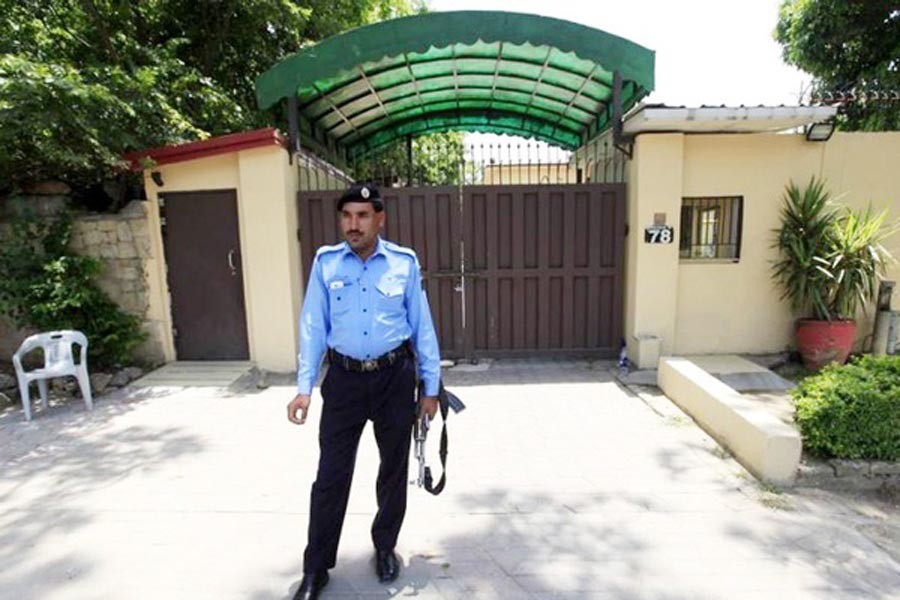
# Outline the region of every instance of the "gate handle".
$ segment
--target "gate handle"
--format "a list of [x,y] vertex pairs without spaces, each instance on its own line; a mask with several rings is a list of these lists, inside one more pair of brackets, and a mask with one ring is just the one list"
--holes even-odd
[[229,266],[233,272],[236,271],[236,267],[234,261],[235,250],[233,249],[228,252],[227,258]]

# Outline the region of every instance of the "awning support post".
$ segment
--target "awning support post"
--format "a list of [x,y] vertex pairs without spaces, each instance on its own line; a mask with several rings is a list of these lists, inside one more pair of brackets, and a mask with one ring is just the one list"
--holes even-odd
[[413,140],[411,135],[406,135],[407,153],[408,175],[407,182],[407,186],[411,188],[412,184],[414,172],[413,155]]
[[623,130],[622,86],[622,78],[620,73],[617,69],[613,74],[613,83],[612,98],[613,102],[612,113],[612,123],[613,143],[615,148],[622,152],[631,160],[633,153],[633,145],[624,139]]
[[299,128],[298,115],[299,109],[296,95],[290,95],[287,100],[289,131],[289,151],[292,161],[294,155],[298,153],[300,149]]

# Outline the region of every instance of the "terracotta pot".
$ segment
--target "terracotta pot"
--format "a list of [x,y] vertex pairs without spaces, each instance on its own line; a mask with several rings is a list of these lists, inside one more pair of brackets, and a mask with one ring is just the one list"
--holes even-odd
[[856,325],[855,320],[845,320],[823,321],[811,319],[799,319],[796,324],[795,337],[798,349],[805,367],[812,370],[818,370],[832,362],[845,363],[852,349],[855,337]]

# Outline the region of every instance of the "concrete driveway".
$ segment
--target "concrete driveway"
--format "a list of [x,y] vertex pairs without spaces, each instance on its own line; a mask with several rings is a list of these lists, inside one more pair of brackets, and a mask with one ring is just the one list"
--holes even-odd
[[[481,372],[447,371],[445,381],[470,407],[451,421],[449,485],[439,498],[411,488],[409,511],[399,548],[406,569],[393,587],[374,581],[368,532],[373,513],[377,454],[370,428],[364,435],[337,564],[323,598],[700,598],[900,598],[900,562],[884,535],[898,524],[896,506],[874,499],[809,490],[782,491],[762,488],[686,417],[657,412],[610,377],[608,363],[529,361],[502,361]],[[294,393],[290,386],[238,389],[134,388],[99,399],[92,414],[76,401],[44,412],[28,424],[17,407],[0,414],[0,599],[289,599],[299,582],[310,488],[316,465],[319,398],[303,428],[287,423],[284,406]],[[428,447],[436,453],[436,434]]]

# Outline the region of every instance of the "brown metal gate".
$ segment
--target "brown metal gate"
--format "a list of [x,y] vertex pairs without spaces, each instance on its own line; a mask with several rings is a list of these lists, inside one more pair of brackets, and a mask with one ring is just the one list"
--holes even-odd
[[[387,216],[384,237],[415,249],[420,260],[443,357],[467,357],[559,354],[610,357],[616,353],[622,333],[625,202],[625,184],[581,184],[571,185],[471,186],[459,187],[383,188]],[[300,236],[305,278],[317,246],[340,241],[335,208],[340,191],[299,192]]]

